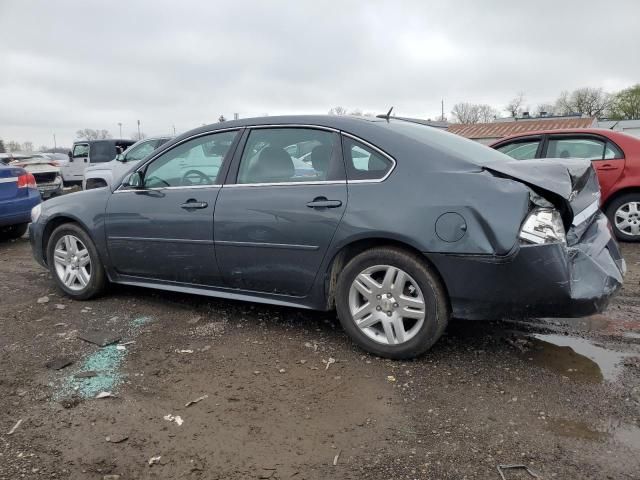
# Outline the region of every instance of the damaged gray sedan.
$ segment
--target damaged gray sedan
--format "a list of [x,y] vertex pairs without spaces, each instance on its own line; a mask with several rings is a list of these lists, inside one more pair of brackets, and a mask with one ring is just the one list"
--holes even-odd
[[537,316],[582,316],[603,310],[621,284],[625,266],[606,219],[600,211],[598,181],[588,161],[517,161],[474,142],[429,127],[391,118],[358,118],[327,116],[288,116],[238,120],[198,128],[168,142],[113,186],[57,197],[33,209],[30,236],[35,258],[50,270],[59,288],[72,298],[85,300],[100,294],[109,282],[318,310],[336,310],[345,330],[363,349],[388,358],[410,358],[424,353],[440,338],[450,318],[489,319]]

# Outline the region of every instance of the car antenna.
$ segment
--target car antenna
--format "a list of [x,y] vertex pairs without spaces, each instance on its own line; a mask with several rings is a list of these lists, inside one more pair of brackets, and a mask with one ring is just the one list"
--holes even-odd
[[392,106],[386,114],[387,115],[377,115],[377,118],[382,118],[387,120],[387,122],[390,118],[391,113],[394,107]]

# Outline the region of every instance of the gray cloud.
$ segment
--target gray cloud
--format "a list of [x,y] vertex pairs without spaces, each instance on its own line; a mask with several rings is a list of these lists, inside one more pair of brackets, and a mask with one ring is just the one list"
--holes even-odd
[[204,2],[179,1],[109,2],[32,1],[16,2],[0,1],[0,138],[51,144],[54,131],[60,144],[70,145],[78,128],[106,128],[116,135],[120,121],[125,135],[132,133],[139,118],[147,134],[169,133],[174,123],[179,132],[239,112],[241,116],[290,113],[324,113],[334,105],[381,113],[394,104],[398,114],[437,117],[442,97],[447,111],[458,101],[486,102],[500,108],[517,92],[524,91],[531,106],[555,99],[561,91],[590,85],[612,90],[626,87],[640,80],[640,67],[635,50],[640,41],[638,0],[600,2],[572,1],[515,2],[511,0],[439,2],[272,1]]

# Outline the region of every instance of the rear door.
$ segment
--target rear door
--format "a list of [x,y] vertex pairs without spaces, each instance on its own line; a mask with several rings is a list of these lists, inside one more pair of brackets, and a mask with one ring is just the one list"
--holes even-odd
[[562,134],[551,134],[548,138],[545,155],[546,158],[578,158],[591,160],[598,177],[603,198],[607,197],[610,191],[617,182],[623,171],[625,162],[623,153],[617,146],[607,139],[598,135]]
[[[347,188],[338,132],[323,129],[307,127],[253,128],[249,133],[244,149],[236,155],[228,180],[220,192],[216,206],[214,229],[217,261],[225,284],[230,288],[294,296],[303,296],[308,294],[347,205]],[[311,144],[314,145],[305,162],[294,155]]]

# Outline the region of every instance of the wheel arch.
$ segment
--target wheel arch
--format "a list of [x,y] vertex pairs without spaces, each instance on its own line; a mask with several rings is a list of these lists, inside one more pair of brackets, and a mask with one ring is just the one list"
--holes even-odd
[[43,230],[42,239],[42,257],[46,263],[47,261],[47,249],[50,237],[55,229],[64,224],[72,223],[81,228],[91,237],[88,232],[88,230],[84,224],[77,218],[66,214],[53,217],[48,220]]
[[633,193],[640,195],[640,186],[627,186],[629,187],[624,187],[620,189],[609,195],[607,199],[603,204],[601,210],[606,213],[607,210],[612,203],[621,196],[626,194]]
[[354,239],[342,245],[334,255],[328,264],[325,273],[325,280],[324,285],[326,308],[328,310],[335,308],[335,293],[338,277],[340,273],[349,261],[357,255],[368,249],[379,247],[393,247],[404,251],[415,256],[425,263],[438,279],[441,285],[444,290],[450,307],[450,299],[448,289],[443,277],[430,259],[417,248],[409,243],[395,238],[378,236],[380,237],[373,237]]

